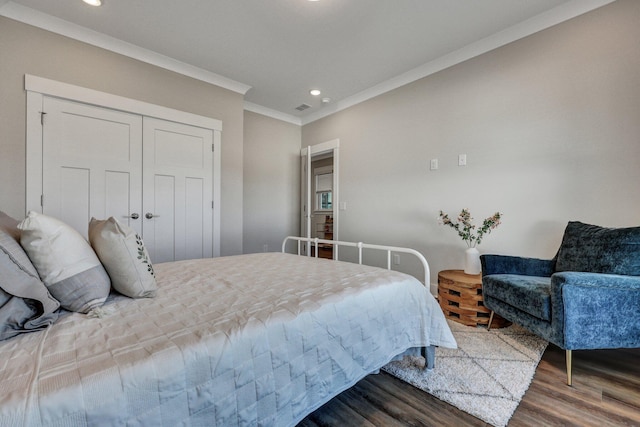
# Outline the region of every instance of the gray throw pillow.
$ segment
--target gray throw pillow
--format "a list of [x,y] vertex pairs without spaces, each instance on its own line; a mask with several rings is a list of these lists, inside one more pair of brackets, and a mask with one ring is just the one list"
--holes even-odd
[[58,316],[57,310],[60,304],[50,295],[24,251],[12,235],[0,228],[0,340],[7,339],[19,334],[43,329],[55,322]]
[[87,241],[75,230],[61,221],[51,217],[34,212],[29,212],[28,216],[17,226],[21,231],[20,243],[36,268],[42,280],[50,292],[60,303],[63,308],[76,312],[86,313],[104,303],[109,294],[110,288],[110,281],[108,276],[95,253]]
[[0,211],[0,228],[11,235],[15,240],[19,242],[20,236],[20,231],[17,227],[19,221],[6,214],[5,212]]

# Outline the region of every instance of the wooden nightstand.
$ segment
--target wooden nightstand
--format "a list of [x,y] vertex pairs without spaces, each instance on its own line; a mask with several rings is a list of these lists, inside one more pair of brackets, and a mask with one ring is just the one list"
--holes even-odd
[[[438,273],[438,291],[439,303],[444,313],[447,318],[469,326],[488,325],[490,310],[484,307],[482,293],[482,278],[481,274],[475,275],[464,274],[463,270],[445,270]],[[510,325],[511,323],[495,314],[492,323],[492,328],[498,328]]]

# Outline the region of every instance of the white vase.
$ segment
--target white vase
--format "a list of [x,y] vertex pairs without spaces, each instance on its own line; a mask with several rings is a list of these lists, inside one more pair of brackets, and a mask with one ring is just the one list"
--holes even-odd
[[474,275],[480,274],[481,270],[480,256],[479,252],[476,247],[466,249],[465,254],[465,265],[464,272],[465,274]]

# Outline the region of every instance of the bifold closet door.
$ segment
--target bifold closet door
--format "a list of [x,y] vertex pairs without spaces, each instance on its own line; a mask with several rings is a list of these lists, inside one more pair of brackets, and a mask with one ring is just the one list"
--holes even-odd
[[76,229],[86,238],[88,229],[88,223],[91,217],[102,219],[113,216],[141,233],[142,191],[142,116],[54,98],[44,97],[43,105],[43,213],[58,218]]
[[213,130],[152,118],[55,98],[44,97],[43,105],[43,213],[58,218],[75,228],[86,238],[90,217],[104,219],[113,216],[130,226],[141,235],[154,263],[178,260],[211,257],[213,253]]
[[145,117],[143,121],[143,220],[144,240],[152,260],[156,262],[212,257],[213,246],[213,130]]

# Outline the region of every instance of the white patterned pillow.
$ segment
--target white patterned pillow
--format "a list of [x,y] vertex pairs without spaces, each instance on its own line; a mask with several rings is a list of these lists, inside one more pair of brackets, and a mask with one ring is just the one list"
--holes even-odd
[[75,230],[57,219],[31,211],[28,215],[18,226],[21,231],[20,243],[28,255],[50,293],[65,309],[76,312],[86,313],[104,303],[110,291],[110,280],[104,268],[88,242]]
[[133,298],[152,297],[156,295],[157,287],[153,267],[141,238],[133,229],[117,221],[113,216],[106,220],[99,220],[92,218],[89,224],[89,241],[105,268],[111,279],[112,287],[122,294]]

